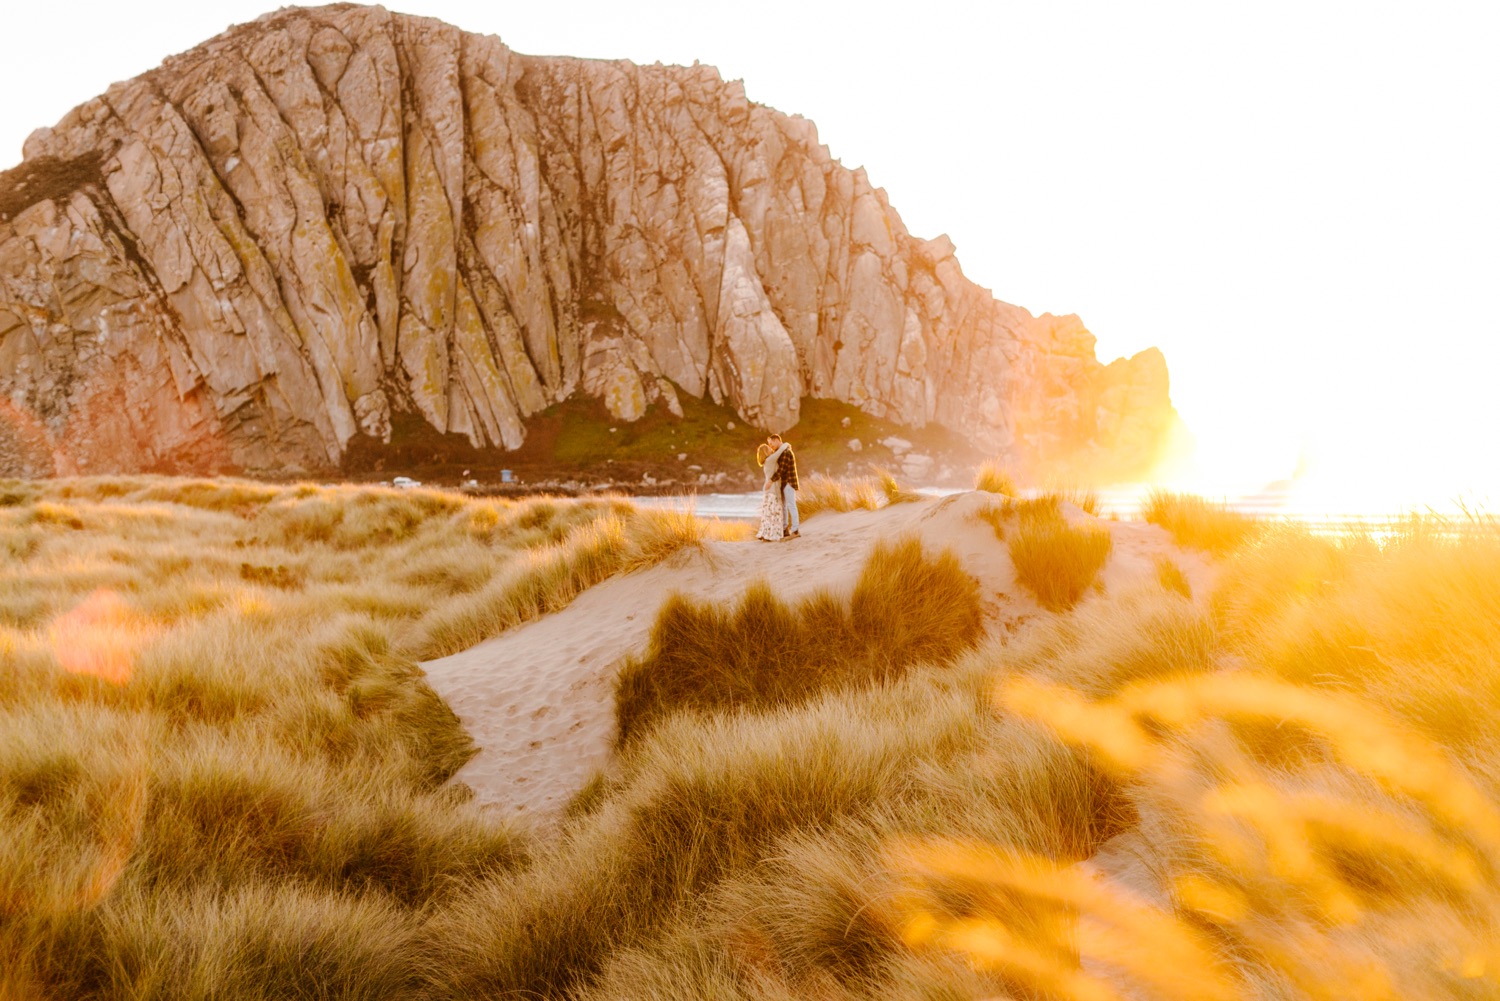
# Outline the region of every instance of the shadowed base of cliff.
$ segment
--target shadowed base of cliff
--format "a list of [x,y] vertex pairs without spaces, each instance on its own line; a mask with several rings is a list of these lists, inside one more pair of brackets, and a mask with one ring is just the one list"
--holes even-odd
[[[509,469],[517,484],[567,490],[620,486],[636,492],[755,489],[761,482],[752,455],[767,433],[748,424],[731,409],[680,392],[681,417],[657,402],[636,422],[611,417],[601,400],[576,397],[547,409],[528,420],[526,441],[518,451],[473,447],[464,435],[440,433],[417,415],[395,415],[389,444],[365,436],[354,439],[342,465],[341,474],[354,481],[376,481],[403,474],[428,483],[459,484],[472,479],[487,487],[499,482],[501,469]],[[956,432],[934,425],[919,429],[877,419],[839,400],[803,399],[799,424],[783,431],[795,447],[801,475],[862,476],[875,467],[901,470],[907,479],[927,485],[968,486],[973,466],[987,457]]]

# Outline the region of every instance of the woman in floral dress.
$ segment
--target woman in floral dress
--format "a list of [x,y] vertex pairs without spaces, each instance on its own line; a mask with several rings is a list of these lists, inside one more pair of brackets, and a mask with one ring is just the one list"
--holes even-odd
[[780,541],[784,535],[785,507],[779,481],[775,477],[780,452],[786,448],[785,444],[773,451],[767,443],[758,447],[756,455],[765,477],[760,513],[760,524],[756,538],[762,541]]

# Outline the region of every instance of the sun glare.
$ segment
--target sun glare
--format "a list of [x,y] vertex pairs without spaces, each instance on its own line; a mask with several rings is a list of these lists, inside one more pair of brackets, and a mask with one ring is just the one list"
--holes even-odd
[[1493,431],[1471,417],[1447,417],[1436,402],[1403,401],[1400,412],[1369,401],[1331,397],[1318,412],[1249,415],[1222,410],[1182,408],[1188,433],[1173,444],[1153,479],[1155,486],[1250,506],[1260,513],[1326,519],[1394,516],[1410,512],[1447,514],[1494,510],[1494,498],[1500,497],[1500,468],[1476,459],[1494,450],[1486,439]]

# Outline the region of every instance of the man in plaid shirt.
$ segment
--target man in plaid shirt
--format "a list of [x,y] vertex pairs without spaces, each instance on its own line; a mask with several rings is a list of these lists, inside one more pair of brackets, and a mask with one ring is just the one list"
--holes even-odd
[[[796,492],[799,487],[795,457],[789,443],[779,456],[775,476],[782,489],[789,525],[787,538],[800,538],[800,521],[796,498]],[[771,434],[767,439],[773,450],[781,447],[784,439],[778,434]]]

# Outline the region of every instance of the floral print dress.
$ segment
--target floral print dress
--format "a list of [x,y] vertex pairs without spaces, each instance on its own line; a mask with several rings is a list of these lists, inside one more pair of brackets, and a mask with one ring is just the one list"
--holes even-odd
[[785,507],[779,480],[775,478],[778,460],[787,446],[784,445],[766,459],[763,468],[766,477],[760,509],[760,524],[756,538],[767,541],[779,541],[784,537],[785,525]]

